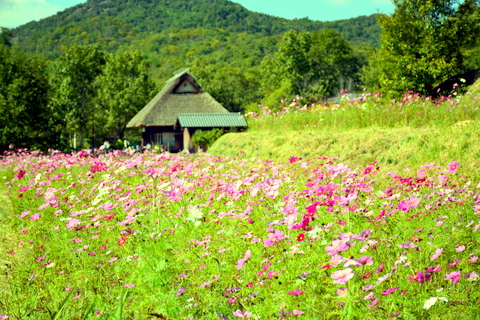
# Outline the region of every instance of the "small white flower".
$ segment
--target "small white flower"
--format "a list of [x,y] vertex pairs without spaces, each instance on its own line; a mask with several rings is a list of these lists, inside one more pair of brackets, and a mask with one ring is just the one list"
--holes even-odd
[[433,306],[437,301],[437,297],[432,297],[428,299],[427,299],[424,304],[423,308],[426,310],[427,310]]
[[428,299],[427,299],[424,304],[423,308],[426,310],[427,310],[431,307],[436,304],[437,300],[438,301],[448,302],[448,299],[445,297],[432,297]]

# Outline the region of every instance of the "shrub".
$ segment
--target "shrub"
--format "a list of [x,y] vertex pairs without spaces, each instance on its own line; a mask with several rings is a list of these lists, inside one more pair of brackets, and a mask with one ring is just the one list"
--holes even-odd
[[215,128],[214,129],[208,130],[196,130],[192,137],[192,143],[197,146],[199,146],[206,150],[209,147],[221,136],[224,134],[224,129]]

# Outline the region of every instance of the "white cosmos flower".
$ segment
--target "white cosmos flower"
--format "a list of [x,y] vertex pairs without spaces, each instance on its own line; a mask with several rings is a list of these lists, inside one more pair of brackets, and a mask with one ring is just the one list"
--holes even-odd
[[423,308],[426,310],[427,310],[431,307],[436,304],[437,300],[438,301],[448,302],[448,299],[445,297],[432,297],[428,299],[427,299],[424,304]]

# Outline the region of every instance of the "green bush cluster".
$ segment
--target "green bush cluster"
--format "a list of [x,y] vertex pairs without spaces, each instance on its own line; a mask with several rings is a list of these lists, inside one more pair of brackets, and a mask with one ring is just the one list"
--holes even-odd
[[224,130],[219,128],[213,128],[215,129],[207,130],[196,130],[192,137],[192,143],[205,149],[212,145],[218,138],[224,134]]

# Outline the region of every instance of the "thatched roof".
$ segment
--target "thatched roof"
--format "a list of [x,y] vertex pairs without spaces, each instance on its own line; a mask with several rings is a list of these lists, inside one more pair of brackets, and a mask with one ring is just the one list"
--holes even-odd
[[197,83],[195,78],[187,71],[181,71],[167,81],[163,89],[142,109],[128,122],[127,128],[151,127],[158,126],[174,126],[179,113],[228,113],[228,111],[209,94],[202,89]]

